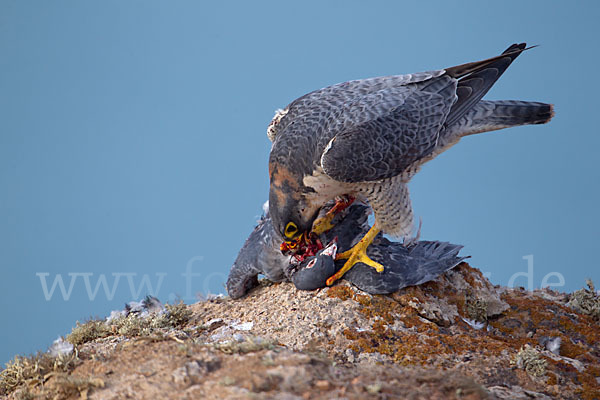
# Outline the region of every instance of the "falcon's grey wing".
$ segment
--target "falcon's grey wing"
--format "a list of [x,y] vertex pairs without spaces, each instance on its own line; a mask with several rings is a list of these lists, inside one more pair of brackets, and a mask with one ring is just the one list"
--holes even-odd
[[371,93],[402,87],[407,85],[426,81],[444,74],[445,70],[438,70],[409,74],[377,77],[344,82],[316,90],[300,97],[292,102],[284,110],[277,110],[270,127],[269,138],[273,141],[279,132],[289,129],[292,124],[296,125],[300,123],[306,129],[317,131],[327,124],[327,120],[358,99]]
[[[316,90],[300,97],[289,104],[285,109],[277,111],[267,130],[269,139],[273,142],[280,132],[286,131],[293,125],[302,125],[303,129],[314,132],[319,131],[333,115],[337,114],[349,104],[362,97],[372,93],[427,81],[445,74],[457,79],[477,71],[509,53],[513,60],[523,49],[523,44],[514,44],[505,51],[502,55],[481,61],[469,63],[445,69],[408,74],[387,76],[348,81]],[[457,107],[461,104],[459,100]]]
[[[333,137],[325,149],[321,157],[321,165],[325,173],[335,180],[346,182],[359,182],[380,180],[398,175],[416,161],[430,154],[436,145],[440,131],[456,98],[456,80],[446,76],[430,80],[425,87],[414,88],[396,101],[396,105],[384,111],[381,109],[387,105],[381,103],[376,95],[367,96],[360,100],[364,113],[376,114],[373,119],[340,132]],[[359,113],[362,107],[352,107]]]
[[[298,173],[311,174],[320,161],[322,150],[336,133],[378,117],[373,112],[386,112],[390,109],[380,110],[374,107],[365,108],[360,99],[369,98],[376,104],[375,99],[379,97],[379,102],[389,103],[396,101],[394,106],[401,105],[405,96],[413,90],[412,85],[427,81],[445,73],[441,70],[436,71],[394,76],[372,78],[341,83],[312,92],[299,98],[288,105],[284,110],[278,111],[268,128],[268,136],[273,142],[269,162],[277,162]],[[288,157],[292,153],[304,154],[308,149],[318,150],[303,157]]]
[[[338,126],[334,128],[337,132],[325,149],[321,158],[321,165],[326,174],[334,179],[345,182],[373,181],[392,177],[400,174],[416,161],[424,159],[431,155],[436,147],[443,146],[453,139],[443,137],[447,128],[457,122],[476,105],[513,61],[525,48],[525,43],[512,45],[499,56],[489,59],[446,69],[444,75],[405,87],[405,91],[398,94],[398,98],[387,99],[387,104],[381,101],[381,95],[385,90],[365,96],[357,101],[360,107],[355,104],[349,105],[337,118],[341,120],[348,119],[353,120],[352,113],[371,115],[372,119],[354,125],[346,123],[346,129]],[[396,105],[390,109],[395,100]]]

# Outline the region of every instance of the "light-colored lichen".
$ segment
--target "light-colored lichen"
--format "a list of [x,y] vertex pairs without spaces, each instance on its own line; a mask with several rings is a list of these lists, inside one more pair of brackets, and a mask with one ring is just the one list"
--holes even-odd
[[274,344],[270,341],[260,337],[248,335],[244,335],[238,339],[228,341],[221,343],[215,344],[214,348],[227,354],[238,353],[242,354],[254,352],[262,350],[274,348]]
[[120,335],[128,337],[132,337],[149,336],[153,334],[160,333],[160,329],[177,328],[183,327],[189,320],[192,314],[187,305],[183,303],[179,303],[171,305],[167,304],[164,312],[153,312],[143,315],[132,313],[126,316],[124,315],[111,318],[107,321],[99,320],[92,320],[82,324],[78,322],[76,326],[67,337],[67,341],[77,346],[94,340],[112,335]]
[[82,324],[77,322],[71,333],[67,335],[66,340],[76,346],[100,338],[109,336],[111,333],[110,327],[101,320],[91,320]]
[[598,321],[600,320],[600,297],[597,293],[594,285],[591,279],[587,279],[586,282],[588,289],[583,288],[571,294],[567,303],[567,306],[582,314],[587,315]]
[[542,358],[540,352],[534,348],[527,344],[519,350],[511,362],[511,365],[515,365],[517,367],[523,369],[528,373],[533,376],[540,377],[546,375],[547,361]]
[[40,353],[30,356],[17,356],[8,362],[5,367],[0,373],[0,394],[7,394],[22,386],[30,386],[42,383],[47,375],[51,373],[65,373],[71,371],[79,361],[76,353],[65,354],[55,357],[47,353]]
[[467,298],[465,303],[467,316],[471,319],[478,322],[483,322],[487,321],[488,313],[488,303],[484,299],[480,298]]
[[56,374],[50,388],[50,392],[48,398],[59,399],[68,399],[78,395],[80,399],[87,399],[88,394],[92,389],[104,387],[104,381],[100,378],[89,376],[83,377],[64,374]]
[[180,327],[186,324],[190,319],[192,315],[192,312],[187,305],[182,302],[172,305],[168,304],[165,306],[166,310],[166,316],[169,324],[173,327]]

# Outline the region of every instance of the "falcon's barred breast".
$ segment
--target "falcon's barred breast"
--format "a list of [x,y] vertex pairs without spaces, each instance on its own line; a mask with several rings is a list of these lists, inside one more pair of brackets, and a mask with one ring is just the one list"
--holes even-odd
[[[413,217],[407,184],[422,164],[444,151],[464,136],[518,125],[547,123],[553,116],[553,106],[549,104],[519,101],[485,101],[481,99],[517,56],[526,49],[526,44],[513,44],[498,57],[431,72],[373,78],[341,83],[306,94],[278,112],[267,130],[273,143],[269,160],[270,188],[269,204],[274,229],[288,242],[307,236],[312,229],[319,210],[326,202],[340,196],[350,196],[368,202],[373,209],[375,217],[374,234],[380,231],[399,237],[407,237],[413,230]],[[365,237],[363,253],[369,239]]]

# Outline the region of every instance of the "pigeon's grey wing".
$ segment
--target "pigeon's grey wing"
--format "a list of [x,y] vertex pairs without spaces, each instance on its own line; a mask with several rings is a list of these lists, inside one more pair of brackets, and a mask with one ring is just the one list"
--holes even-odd
[[377,240],[367,249],[367,253],[370,258],[384,265],[384,273],[378,273],[373,268],[359,262],[344,275],[345,279],[360,289],[372,294],[385,294],[392,293],[405,287],[418,285],[435,279],[448,270],[456,266],[467,257],[459,257],[458,253],[463,246],[442,242],[431,242],[423,241],[419,242],[413,247],[408,249],[399,243],[392,242],[382,237]]
[[246,294],[249,290],[258,285],[258,275],[263,274],[268,279],[275,282],[285,280],[284,269],[289,263],[289,257],[282,255],[277,244],[278,240],[270,218],[267,216],[260,221],[258,225],[250,235],[239,253],[231,269],[226,283],[226,287],[229,295],[233,298],[239,298]]
[[458,253],[464,246],[452,244],[447,242],[431,241],[420,241],[409,251],[410,261],[407,268],[412,272],[406,278],[406,286],[418,285],[435,279],[446,271],[455,267],[468,257],[459,257]]
[[258,261],[260,242],[257,235],[255,235],[256,230],[249,236],[238,255],[236,260],[230,270],[226,284],[227,291],[230,297],[235,299],[241,297],[254,287],[258,285],[258,276],[261,272]]
[[[342,277],[358,288],[371,294],[385,294],[392,293],[402,288],[407,286],[406,281],[410,274],[409,265],[410,261],[409,252],[406,248],[399,243],[392,242],[380,235],[373,242],[367,250],[367,255],[372,259],[384,265],[384,272],[380,273],[371,267],[361,263],[357,263]],[[343,265],[343,259],[340,265]]]
[[321,157],[321,165],[325,173],[335,180],[346,182],[356,182],[375,181],[399,175],[415,162],[431,154],[436,145],[440,131],[456,98],[456,80],[448,76],[441,76],[411,89],[390,94],[389,91],[378,92],[364,97],[348,109],[347,114],[354,112],[373,117],[366,122],[356,125],[351,125],[341,130],[330,140]]

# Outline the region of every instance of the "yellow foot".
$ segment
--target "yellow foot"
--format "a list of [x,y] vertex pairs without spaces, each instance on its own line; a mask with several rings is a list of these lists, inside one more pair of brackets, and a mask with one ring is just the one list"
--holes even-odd
[[333,228],[334,226],[331,222],[336,214],[328,212],[327,214],[322,217],[315,220],[313,224],[311,232],[316,233],[314,234],[320,235],[325,232]]
[[327,279],[326,283],[329,287],[337,280],[339,279],[358,262],[363,263],[376,269],[376,271],[380,273],[384,271],[384,266],[370,259],[366,254],[366,250],[380,231],[374,225],[367,233],[354,247],[347,251],[340,253],[336,256],[336,259],[348,259],[341,269],[333,275]]
[[311,232],[320,235],[325,232],[326,232],[334,227],[332,221],[336,214],[340,212],[352,204],[354,200],[354,197],[348,196],[343,196],[336,199],[334,206],[322,217],[316,219],[313,223]]

